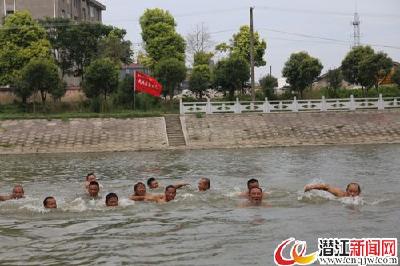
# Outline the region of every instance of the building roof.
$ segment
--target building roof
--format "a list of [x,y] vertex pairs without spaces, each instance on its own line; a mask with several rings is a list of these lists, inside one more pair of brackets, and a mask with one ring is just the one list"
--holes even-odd
[[102,10],[106,10],[106,6],[95,0],[91,0],[88,2],[98,7]]

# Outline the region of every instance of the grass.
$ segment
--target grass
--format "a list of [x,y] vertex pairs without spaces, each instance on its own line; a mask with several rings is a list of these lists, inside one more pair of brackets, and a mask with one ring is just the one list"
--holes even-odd
[[44,119],[49,120],[56,119],[60,119],[64,122],[68,122],[71,118],[118,118],[122,119],[126,118],[149,117],[159,117],[165,115],[165,113],[158,111],[149,111],[145,112],[141,111],[122,111],[118,112],[101,113],[83,112],[77,112],[55,113],[25,113],[21,112],[13,113],[0,113],[0,120],[12,120],[35,119]]
[[122,119],[126,118],[149,117],[158,117],[163,116],[166,114],[178,114],[179,111],[176,105],[171,108],[167,105],[158,108],[147,110],[117,109],[115,108],[106,112],[95,112],[89,111],[89,108],[78,108],[72,105],[68,106],[63,103],[62,107],[54,105],[46,106],[48,108],[36,112],[32,112],[32,107],[28,106],[28,111],[19,105],[17,104],[0,105],[0,120],[12,120],[35,119],[47,119],[45,120],[59,119],[67,123],[70,119],[77,118],[118,118]]

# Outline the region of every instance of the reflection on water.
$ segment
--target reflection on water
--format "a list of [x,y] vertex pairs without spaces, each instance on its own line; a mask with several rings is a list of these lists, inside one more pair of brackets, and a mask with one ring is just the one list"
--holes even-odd
[[[22,182],[27,196],[24,200],[0,202],[0,265],[60,265],[64,264],[83,265],[247,265],[273,265],[273,250],[282,241],[290,237],[308,241],[310,250],[316,250],[317,237],[400,237],[398,227],[400,199],[400,183],[398,179],[400,167],[400,145],[382,145],[376,146],[311,147],[229,150],[180,151],[127,153],[3,156],[0,161],[0,194],[10,193],[13,184]],[[134,182],[145,180],[150,177],[156,177],[164,186],[179,181],[188,181],[192,186],[178,190],[176,201],[165,204],[157,204],[131,201],[127,198],[132,192]],[[351,181],[359,182],[363,190],[362,197],[354,199],[336,199],[325,192],[317,191],[305,194],[301,191],[306,183],[321,181],[343,187]],[[235,194],[245,189],[248,178],[258,178],[268,197],[269,208],[239,208],[241,201]],[[103,199],[98,201],[86,201],[83,192],[83,177],[94,170],[104,188],[102,192]],[[104,197],[109,192],[116,192],[120,198],[120,207],[107,209],[104,205]],[[211,178],[212,190],[206,193],[196,192],[197,182],[202,175]],[[59,208],[55,211],[43,210],[42,201],[47,195],[55,195]]]

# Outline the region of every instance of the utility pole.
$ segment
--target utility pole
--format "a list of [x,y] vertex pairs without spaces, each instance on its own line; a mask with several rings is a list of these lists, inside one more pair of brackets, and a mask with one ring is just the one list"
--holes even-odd
[[255,86],[254,67],[254,36],[253,17],[253,11],[254,7],[250,7],[250,58],[251,76],[251,91],[252,101],[255,101]]

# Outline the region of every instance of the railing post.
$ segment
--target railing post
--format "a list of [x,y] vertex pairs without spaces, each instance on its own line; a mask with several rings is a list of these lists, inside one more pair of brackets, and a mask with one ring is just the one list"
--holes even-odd
[[241,113],[239,100],[237,96],[236,101],[234,105],[234,113]]
[[212,114],[211,105],[210,98],[207,98],[206,113],[207,114]]
[[349,109],[353,111],[356,110],[356,104],[355,106],[354,96],[352,95],[350,95],[350,105]]
[[397,107],[398,106],[397,99],[398,98],[394,98],[393,103],[393,107]]
[[377,106],[379,111],[380,110],[384,110],[384,102],[382,96],[382,94],[379,94],[378,102]]
[[180,109],[180,113],[181,115],[184,114],[183,106],[183,102],[181,97],[179,103]]
[[293,107],[292,111],[294,112],[298,112],[298,105],[297,98],[298,97],[294,96],[293,103]]
[[327,111],[327,107],[325,97],[326,96],[322,96],[321,103],[321,109],[319,110],[323,111]]
[[269,98],[265,97],[264,108],[263,112],[265,113],[269,113],[270,112],[270,108],[269,104],[268,99]]

